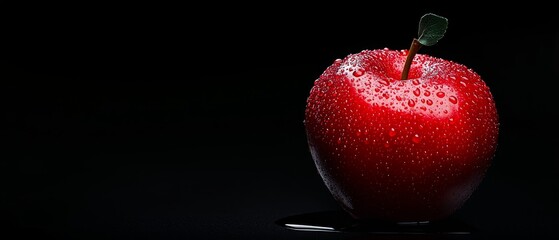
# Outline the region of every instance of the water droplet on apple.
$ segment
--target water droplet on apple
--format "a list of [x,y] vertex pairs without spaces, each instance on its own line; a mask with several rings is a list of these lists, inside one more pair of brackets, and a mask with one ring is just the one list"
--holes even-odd
[[418,134],[414,134],[416,135],[412,136],[412,141],[415,143],[420,143],[421,141],[421,139],[419,135]]
[[415,85],[419,85],[420,84],[419,80],[415,79],[413,81],[412,79],[412,84]]
[[376,92],[380,92],[380,89],[379,88],[375,88],[374,91]]
[[415,101],[411,99],[409,99],[408,102],[408,106],[413,107],[415,106]]
[[427,105],[432,105],[433,103],[434,102],[430,99],[429,98],[426,102]]
[[389,94],[387,93],[383,93],[383,95],[382,96],[387,99],[389,98]]
[[342,59],[338,59],[340,58],[336,59],[335,59],[334,63],[337,64],[341,63],[342,61]]
[[361,134],[361,130],[360,129],[356,132],[356,136],[358,136],[358,138]]
[[415,96],[419,96],[420,94],[420,89],[418,88],[416,88],[413,92]]
[[443,92],[437,92],[436,96],[440,98],[443,98],[445,95],[445,93]]
[[390,132],[388,133],[390,137],[392,137],[396,136],[396,132],[394,128],[392,128],[388,131]]
[[399,96],[396,96],[396,100],[401,101],[403,99]]
[[467,85],[465,82],[461,81],[460,80],[460,84],[464,86],[465,88]]
[[355,70],[353,73],[353,76],[358,77],[362,76],[364,73],[364,71],[360,69],[357,69],[359,70]]
[[341,144],[342,141],[340,137],[339,139],[338,137],[337,144]]
[[387,80],[382,79],[378,81],[380,82],[380,83],[387,86],[390,84]]
[[430,96],[431,93],[429,92],[431,91],[425,90],[424,93],[425,96]]
[[450,96],[452,97],[448,97],[450,98],[448,99],[451,103],[456,104],[457,102],[457,98],[454,96]]

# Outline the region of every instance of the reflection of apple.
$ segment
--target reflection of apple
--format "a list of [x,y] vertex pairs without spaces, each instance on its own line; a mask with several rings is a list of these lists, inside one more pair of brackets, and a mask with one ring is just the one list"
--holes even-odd
[[334,197],[346,211],[356,218],[373,218],[394,221],[421,221],[441,219],[450,215],[466,201],[483,178],[496,149],[498,130],[498,117],[491,93],[479,75],[461,64],[425,55],[416,55],[409,71],[409,80],[399,80],[409,52],[384,49],[357,53],[335,61],[319,78],[310,92],[305,115],[305,124],[311,153],[320,174]]

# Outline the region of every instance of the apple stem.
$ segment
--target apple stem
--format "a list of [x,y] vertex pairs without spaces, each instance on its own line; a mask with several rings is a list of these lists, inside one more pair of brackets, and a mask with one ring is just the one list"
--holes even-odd
[[408,52],[408,54],[401,77],[401,80],[407,80],[411,65],[414,57],[419,50],[423,46],[431,46],[437,43],[444,35],[446,31],[448,24],[448,19],[431,13],[429,13],[422,16],[420,20],[418,33],[419,37],[413,39],[412,43]]
[[414,57],[417,53],[421,47],[423,45],[417,40],[419,39],[414,38],[410,47],[404,67],[403,72],[402,70],[401,80],[407,80],[408,78],[409,71]]

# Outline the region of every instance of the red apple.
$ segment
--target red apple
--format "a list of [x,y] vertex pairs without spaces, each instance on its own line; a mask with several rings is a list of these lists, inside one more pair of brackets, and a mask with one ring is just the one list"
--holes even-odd
[[445,218],[460,208],[479,184],[489,166],[496,149],[498,133],[498,117],[494,101],[489,89],[479,75],[465,66],[454,62],[421,54],[415,55],[407,80],[400,79],[408,54],[407,50],[397,51],[384,49],[371,51],[367,50],[337,60],[316,80],[308,98],[305,116],[305,124],[310,150],[319,173],[333,196],[347,212],[356,218],[372,218],[393,221],[427,221]]

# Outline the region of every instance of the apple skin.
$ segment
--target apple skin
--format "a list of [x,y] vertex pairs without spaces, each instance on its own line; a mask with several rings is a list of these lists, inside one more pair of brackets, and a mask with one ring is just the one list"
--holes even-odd
[[381,50],[366,50],[337,60],[316,80],[308,98],[305,114],[305,125],[309,147],[318,171],[332,195],[349,214],[358,219],[373,219],[396,222],[401,221],[430,221],[444,219],[461,207],[481,182],[494,156],[497,144],[499,124],[495,104],[489,89],[479,75],[461,64],[421,54],[416,55],[412,64],[408,80],[399,80],[407,55],[407,50]]

